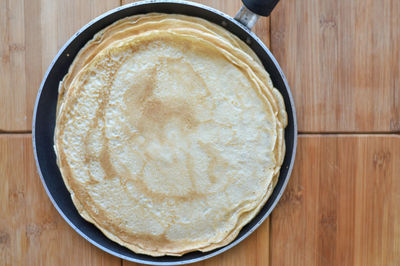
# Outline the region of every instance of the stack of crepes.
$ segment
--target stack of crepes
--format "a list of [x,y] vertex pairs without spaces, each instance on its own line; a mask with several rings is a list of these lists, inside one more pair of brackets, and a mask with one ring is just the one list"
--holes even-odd
[[257,214],[270,195],[277,181],[285,152],[284,134],[287,118],[283,101],[257,57],[247,45],[222,27],[198,18],[180,15],[152,13],[125,18],[105,28],[82,48],[60,85],[54,142],[58,166],[75,205],[82,217],[94,224],[109,238],[135,252],[154,256],[171,255],[179,256],[190,251],[209,251],[232,242],[243,226]]

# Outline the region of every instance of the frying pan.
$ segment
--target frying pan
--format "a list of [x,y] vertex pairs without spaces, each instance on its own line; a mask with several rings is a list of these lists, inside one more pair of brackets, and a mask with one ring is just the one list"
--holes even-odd
[[[219,11],[206,6],[190,2],[166,0],[168,1],[149,1],[132,3],[112,10],[96,18],[81,29],[62,47],[49,67],[41,84],[36,101],[33,117],[33,126],[32,133],[34,154],[40,177],[47,193],[54,206],[71,227],[91,243],[105,251],[126,260],[144,264],[163,265],[178,265],[200,261],[212,257],[225,251],[236,245],[253,232],[269,215],[274,208],[281,196],[289,179],[294,161],[297,141],[297,124],[294,104],[287,81],[279,65],[269,50],[251,30],[259,15],[268,16],[279,0],[243,0],[244,5],[234,19]],[[288,116],[288,125],[285,130],[286,153],[277,184],[271,196],[255,218],[242,229],[234,241],[224,247],[208,252],[191,252],[179,257],[170,256],[154,257],[135,253],[109,239],[96,227],[82,218],[76,209],[71,199],[70,194],[65,186],[56,162],[56,158],[53,148],[53,141],[59,83],[67,72],[76,54],[96,33],[114,22],[125,17],[149,12],[176,13],[199,17],[222,26],[248,44],[258,56],[271,78],[274,85],[283,96]]]

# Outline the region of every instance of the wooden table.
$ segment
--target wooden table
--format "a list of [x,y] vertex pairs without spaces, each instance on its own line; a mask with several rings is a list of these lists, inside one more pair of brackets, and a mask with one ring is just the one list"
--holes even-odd
[[[286,74],[295,99],[299,124],[299,140],[297,157],[292,177],[282,199],[268,220],[246,240],[226,253],[195,265],[199,266],[226,265],[400,265],[400,0],[300,0],[281,0],[270,18],[263,18],[258,22],[255,31],[273,52]],[[0,250],[0,265],[136,265],[111,256],[90,244],[69,227],[53,207],[42,186],[33,159],[31,140],[31,128],[33,104],[42,78],[53,57],[66,40],[82,26],[99,14],[125,3],[118,0],[83,1],[79,0],[0,0]],[[240,0],[198,1],[234,15],[240,6]]]

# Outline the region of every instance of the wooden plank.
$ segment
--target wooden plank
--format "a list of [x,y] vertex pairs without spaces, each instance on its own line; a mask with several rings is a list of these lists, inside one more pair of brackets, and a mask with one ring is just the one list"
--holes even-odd
[[278,4],[271,17],[271,43],[272,51],[285,72],[294,95],[301,132],[327,132],[331,131],[361,132],[387,132],[392,131],[400,132],[400,2],[396,0],[342,0],[338,1],[324,0],[320,1],[314,0],[284,0]]
[[74,231],[62,218],[49,200],[38,175],[34,161],[32,147],[31,135],[27,134],[19,135],[10,135],[0,135],[0,182],[0,265],[105,265],[116,266],[121,264],[121,260],[102,251],[88,242]]
[[[257,231],[253,233],[250,237],[229,251],[223,254],[203,262],[192,264],[194,266],[226,266],[247,266],[245,265],[254,266],[264,266],[268,265],[269,255],[269,219],[263,223]],[[242,5],[240,0],[221,1],[205,0],[196,0],[192,2],[197,2],[214,8],[224,12],[231,16],[235,15]],[[267,45],[269,45],[269,19],[265,18],[260,18],[255,27],[254,31],[263,42]],[[123,261],[123,265],[130,265],[128,266],[140,265],[131,262]],[[123,0],[122,3],[125,4],[135,2],[130,0]]]
[[94,2],[90,1],[68,0],[57,1],[45,0],[0,0],[0,104],[0,131],[31,131],[33,107],[37,91],[44,74],[53,58],[64,43],[81,27],[98,15],[119,5],[120,0],[103,0]]
[[271,217],[271,265],[308,265],[400,265],[400,175],[400,136],[391,135],[333,136],[311,136],[300,137],[294,172],[283,197]]

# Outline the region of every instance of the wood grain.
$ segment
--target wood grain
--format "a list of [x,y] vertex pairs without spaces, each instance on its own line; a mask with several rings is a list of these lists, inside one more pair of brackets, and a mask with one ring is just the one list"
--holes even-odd
[[80,28],[92,19],[102,13],[119,5],[119,0],[82,1],[78,0],[47,1],[34,0],[0,0],[0,115],[0,131],[31,131],[33,106],[39,86],[44,74],[53,58],[64,43]]
[[271,48],[287,77],[295,99],[299,123],[299,132],[335,132],[339,131],[352,132],[400,132],[400,0],[341,0],[337,1],[325,0],[320,1],[314,0],[283,0],[278,4],[271,17]]
[[308,265],[400,265],[400,163],[400,136],[373,136],[369,135],[359,136],[312,136],[300,137],[294,172],[285,193],[271,217],[271,265]]
[[121,260],[102,251],[88,242],[75,232],[62,218],[50,202],[38,176],[33,156],[31,135],[7,135],[0,135],[0,257],[0,265],[99,265],[120,266]]
[[[199,266],[330,265],[400,265],[400,135],[302,135],[299,140],[299,147],[293,175],[284,196],[270,218],[251,236],[233,249],[214,258],[192,265]],[[321,0],[284,0],[279,3],[271,19],[261,18],[254,30],[274,53],[288,78],[296,102],[300,132],[400,132],[400,15],[400,2],[396,0],[341,0],[337,1]],[[18,135],[0,134],[0,265],[136,265],[109,255],[90,244],[69,227],[51,204],[36,173],[31,144],[31,134]],[[51,60],[67,39],[81,27],[96,16],[120,4],[119,0],[80,1],[18,0],[0,0],[0,131],[30,131],[33,105],[40,82]],[[196,0],[233,16],[241,6],[240,0]],[[120,3],[128,3],[133,1],[124,0]]]
[[[400,181],[399,177],[400,169],[400,136],[390,135],[374,136],[370,135],[356,136],[300,136],[298,153],[293,175],[285,193],[271,217],[271,228],[266,222],[247,239],[230,251],[211,259],[194,265],[202,266],[221,265],[383,265],[400,265]],[[69,265],[119,265],[120,260],[99,250],[90,244],[71,229],[62,219],[51,204],[36,173],[32,151],[30,135],[0,135],[0,142],[0,194],[0,265],[28,264],[33,265],[58,265],[67,263]],[[136,265],[123,260],[123,265]]]

